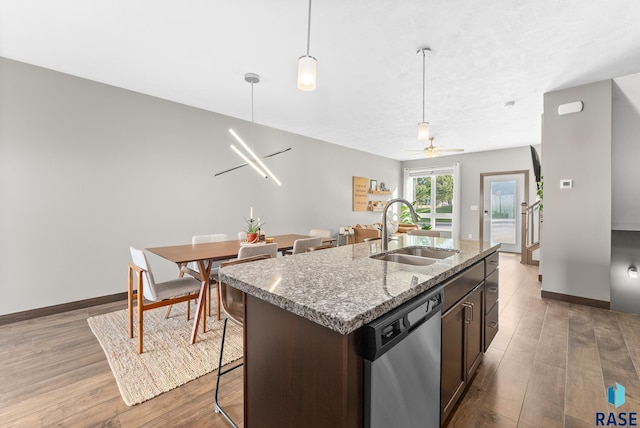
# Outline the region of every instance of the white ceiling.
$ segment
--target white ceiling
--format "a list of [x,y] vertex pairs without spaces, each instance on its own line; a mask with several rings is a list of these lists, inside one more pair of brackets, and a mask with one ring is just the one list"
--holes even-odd
[[[395,159],[413,159],[406,150],[424,148],[415,135],[422,115],[422,57],[415,52],[426,45],[434,51],[426,63],[426,119],[430,122],[436,145],[472,152],[540,143],[542,95],[548,91],[640,72],[640,0],[387,0],[314,0],[312,7],[310,54],[318,58],[318,88],[314,93],[296,90],[296,59],[306,52],[308,2],[304,0],[102,0],[0,0],[0,56],[20,61],[251,121],[251,91],[244,79],[245,72],[257,72],[263,79],[255,88],[255,122]],[[514,100],[514,109],[504,109],[505,102]]]

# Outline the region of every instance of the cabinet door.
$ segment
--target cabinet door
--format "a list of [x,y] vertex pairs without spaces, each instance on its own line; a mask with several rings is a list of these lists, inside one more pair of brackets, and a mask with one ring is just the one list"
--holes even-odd
[[465,374],[466,370],[465,365],[464,351],[465,347],[465,307],[460,302],[442,315],[442,337],[441,341],[442,345],[441,374],[441,421],[445,421],[466,386],[465,379]]
[[465,354],[466,366],[466,379],[470,379],[477,368],[482,358],[483,352],[483,325],[484,309],[483,307],[484,283],[482,283],[463,299],[462,304],[465,309],[463,313],[464,319],[466,326],[466,350]]

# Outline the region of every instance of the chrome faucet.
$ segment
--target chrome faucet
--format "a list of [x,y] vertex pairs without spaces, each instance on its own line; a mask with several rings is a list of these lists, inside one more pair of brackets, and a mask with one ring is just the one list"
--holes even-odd
[[419,220],[416,212],[413,206],[410,202],[405,199],[399,198],[395,198],[388,201],[385,206],[383,211],[382,222],[382,240],[381,251],[388,251],[387,222],[387,212],[389,207],[394,203],[399,202],[405,204],[410,210],[413,221],[417,223]]

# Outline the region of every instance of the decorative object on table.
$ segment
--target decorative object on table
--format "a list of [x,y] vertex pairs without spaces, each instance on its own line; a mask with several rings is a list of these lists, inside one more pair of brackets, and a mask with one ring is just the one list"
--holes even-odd
[[310,48],[310,36],[311,14],[311,0],[309,0],[308,24],[307,45],[306,55],[300,56],[298,60],[297,88],[303,91],[313,91],[316,89],[317,71],[317,59],[309,54]]
[[[213,317],[207,319],[207,332],[198,332],[198,340],[193,344],[188,344],[193,322],[185,318],[185,305],[176,305],[168,319],[164,319],[164,310],[152,310],[145,313],[145,352],[138,355],[136,342],[128,338],[128,318],[126,309],[88,318],[87,322],[102,347],[125,404],[131,406],[143,402],[213,371],[217,368],[223,323]],[[228,325],[226,335],[223,365],[235,361],[243,356],[242,329],[234,325]]]
[[248,221],[245,217],[245,221],[247,222],[246,232],[247,236],[247,243],[255,243],[259,242],[259,239],[262,226],[266,223],[263,223],[259,217],[256,221],[251,217]]
[[[248,165],[249,165],[264,178],[268,178],[271,177],[280,187],[282,183],[278,179],[268,168],[262,161],[244,141],[240,137],[233,129],[229,129],[229,133],[234,137],[249,154],[253,159],[253,161],[232,144],[230,145],[231,149],[243,159],[246,163],[220,172],[215,174],[215,177],[242,167]],[[251,116],[252,128],[254,125],[254,113],[253,109],[254,105],[253,98],[253,85],[260,82],[260,75],[253,73],[245,73],[245,81],[251,84]],[[291,148],[287,148],[263,157],[262,159],[268,158],[291,150]]]

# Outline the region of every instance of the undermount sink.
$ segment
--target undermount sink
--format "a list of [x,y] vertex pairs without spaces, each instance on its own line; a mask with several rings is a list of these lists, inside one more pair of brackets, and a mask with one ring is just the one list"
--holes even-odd
[[414,256],[425,257],[436,259],[442,259],[458,254],[459,250],[425,247],[407,247],[393,252],[393,254],[408,255]]
[[427,247],[409,247],[374,255],[370,257],[379,260],[418,266],[426,266],[435,263],[439,259],[444,259],[458,253],[458,250]]
[[436,262],[436,260],[429,258],[413,255],[394,253],[390,254],[375,255],[371,257],[380,260],[399,263],[418,266],[424,266],[432,264]]

